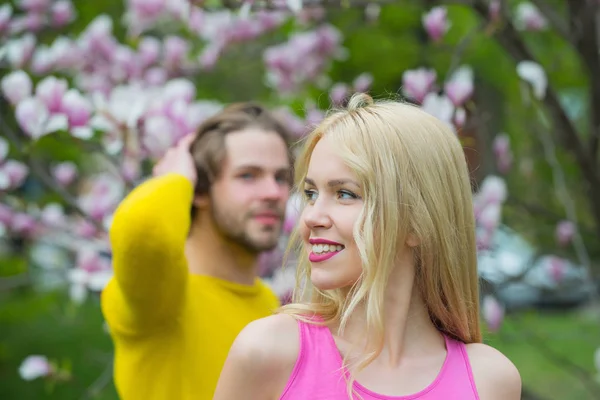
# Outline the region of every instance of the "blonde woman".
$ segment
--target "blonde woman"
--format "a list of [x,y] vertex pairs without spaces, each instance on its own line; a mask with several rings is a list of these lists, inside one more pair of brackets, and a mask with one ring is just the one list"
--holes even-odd
[[390,101],[374,102],[368,95],[360,94],[352,98],[347,109],[332,113],[308,136],[297,162],[296,183],[306,196],[296,236],[299,254],[298,279],[293,303],[282,308],[278,314],[252,322],[239,334],[230,351],[219,381],[214,399],[291,400],[393,399],[430,400],[520,400],[521,378],[515,366],[500,352],[482,343],[479,316],[475,229],[469,178],[464,154],[456,135],[443,123],[414,106]]

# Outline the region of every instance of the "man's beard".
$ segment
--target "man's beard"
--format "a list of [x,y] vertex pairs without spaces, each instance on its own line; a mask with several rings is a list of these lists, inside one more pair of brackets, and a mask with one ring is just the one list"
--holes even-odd
[[[219,233],[229,241],[241,247],[249,253],[257,255],[260,253],[274,249],[277,245],[282,228],[282,221],[276,226],[265,228],[276,232],[272,241],[265,242],[261,242],[253,238],[246,229],[246,223],[251,217],[251,213],[244,214],[238,220],[238,216],[226,211],[219,207],[218,203],[211,200],[211,217]],[[281,211],[274,209],[275,212],[281,214]]]

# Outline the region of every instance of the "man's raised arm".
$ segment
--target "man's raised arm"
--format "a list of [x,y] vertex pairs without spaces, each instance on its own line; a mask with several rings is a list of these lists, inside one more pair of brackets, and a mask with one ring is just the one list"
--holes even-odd
[[189,151],[190,138],[186,138],[176,147],[170,150],[155,168],[155,177],[138,186],[126,197],[116,210],[110,231],[114,276],[102,293],[102,309],[110,328],[124,334],[148,333],[165,327],[174,322],[182,309],[188,271],[184,252],[186,239],[191,225],[191,208],[194,194],[195,170]]

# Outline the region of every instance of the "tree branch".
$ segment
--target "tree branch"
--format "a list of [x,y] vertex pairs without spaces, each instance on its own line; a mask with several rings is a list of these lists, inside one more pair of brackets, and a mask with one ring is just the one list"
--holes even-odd
[[[544,102],[547,108],[554,121],[555,133],[563,144],[574,153],[580,165],[583,174],[590,185],[600,187],[600,177],[594,161],[586,150],[579,136],[576,128],[565,112],[555,91],[549,85]],[[496,35],[499,42],[513,58],[517,62],[528,60],[535,61],[535,58],[526,46],[519,34],[510,21],[507,21],[503,28],[497,31]],[[482,0],[476,0],[473,6],[476,12],[484,19],[488,19],[488,12],[487,5]]]
[[[7,137],[21,153],[30,167],[32,172],[46,188],[57,194],[71,207],[84,218],[93,224],[98,229],[102,230],[103,228],[99,222],[91,218],[79,205],[76,198],[75,198],[66,190],[59,185],[57,185],[51,177],[44,172],[44,167],[40,164],[36,158],[24,150],[24,146],[19,136],[6,122],[4,118],[0,118],[1,126]],[[0,112],[3,112],[5,107],[1,107]],[[5,100],[1,100],[1,102],[6,104]]]
[[590,1],[578,0],[570,0],[568,4],[571,30],[573,33],[575,47],[581,55],[583,63],[588,71],[589,80],[589,92],[591,108],[588,110],[590,117],[590,135],[589,139],[590,157],[595,162],[598,158],[598,149],[600,141],[600,57],[598,35],[598,25],[597,20],[599,11],[597,5]]
[[558,12],[551,7],[545,0],[530,0],[538,9],[543,15],[550,24],[552,29],[556,31],[560,36],[568,42],[572,44],[574,43],[572,34],[570,33],[568,22],[560,16]]

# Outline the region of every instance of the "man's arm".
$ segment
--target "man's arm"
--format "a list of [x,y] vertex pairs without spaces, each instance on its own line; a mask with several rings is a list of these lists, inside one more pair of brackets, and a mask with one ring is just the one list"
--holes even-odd
[[124,199],[115,212],[110,232],[110,237],[113,259],[114,276],[102,293],[102,307],[110,328],[127,334],[147,333],[165,326],[175,321],[182,308],[188,272],[184,251],[186,239],[191,223],[191,207],[194,195],[195,169],[189,153],[189,138],[170,151],[155,169],[155,177],[138,186]]

